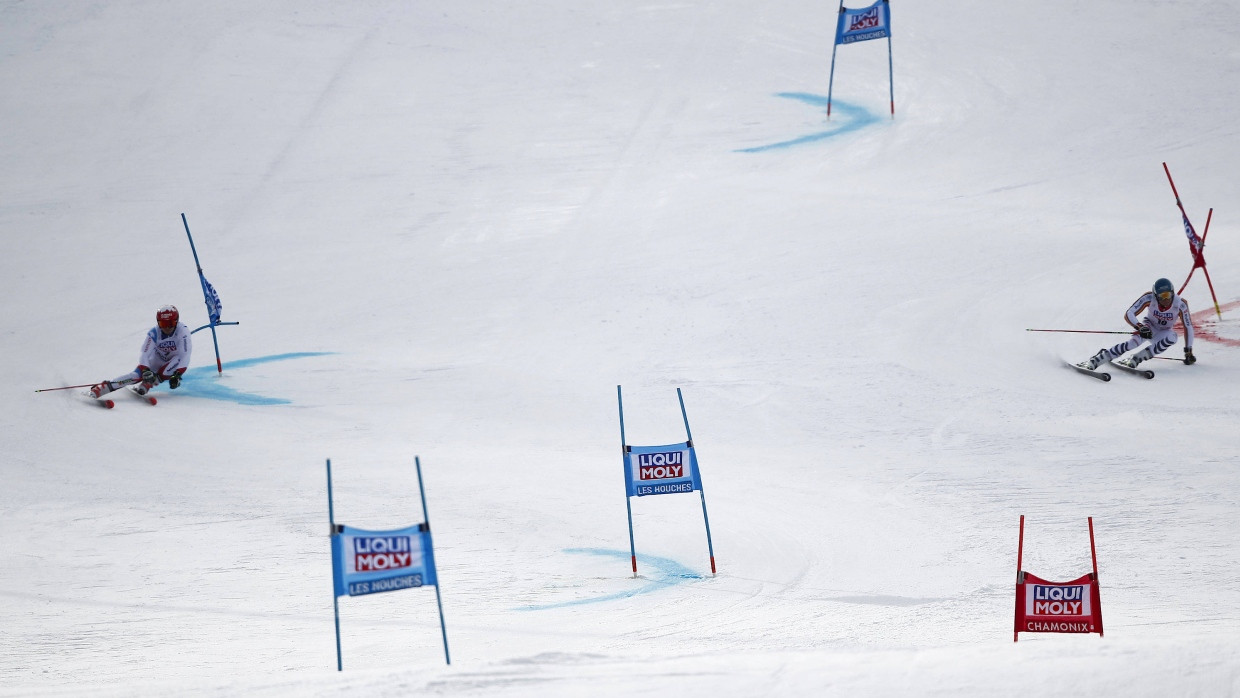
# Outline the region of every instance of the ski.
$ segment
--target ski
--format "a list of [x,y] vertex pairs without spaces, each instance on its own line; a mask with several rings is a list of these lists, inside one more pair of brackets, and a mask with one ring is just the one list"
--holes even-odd
[[88,391],[82,393],[83,396],[92,402],[106,409],[111,409],[115,406],[115,402],[113,400],[103,396],[97,397],[93,395]]
[[1127,365],[1128,364],[1121,362],[1124,360],[1112,360],[1111,364],[1123,371],[1131,374],[1143,377],[1147,379],[1153,379],[1155,375],[1154,371],[1146,369],[1142,369]]
[[1111,381],[1111,375],[1108,373],[1091,369],[1081,363],[1082,364],[1073,364],[1069,362],[1065,362],[1070,367],[1081,373],[1105,382]]
[[149,394],[140,394],[134,387],[130,386],[126,388],[132,395],[152,405],[157,405],[157,399],[153,396]]

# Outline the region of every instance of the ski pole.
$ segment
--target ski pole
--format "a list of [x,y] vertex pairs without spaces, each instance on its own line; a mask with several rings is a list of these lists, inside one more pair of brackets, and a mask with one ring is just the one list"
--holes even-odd
[[40,389],[36,389],[34,392],[58,391],[67,389],[80,388],[91,387],[96,384],[93,383],[89,384],[77,385]]
[[[97,383],[89,383],[91,384],[76,385],[41,389],[37,389],[33,392],[40,392],[55,391],[78,388],[84,388],[93,387]],[[117,381],[111,381],[113,385],[120,387],[134,384],[140,382],[142,378],[128,378]]]
[[1024,331],[1033,332],[1046,332],[1069,333],[1081,333],[1104,334],[1132,334],[1136,331],[1106,331],[1084,330],[1052,329],[1027,329]]

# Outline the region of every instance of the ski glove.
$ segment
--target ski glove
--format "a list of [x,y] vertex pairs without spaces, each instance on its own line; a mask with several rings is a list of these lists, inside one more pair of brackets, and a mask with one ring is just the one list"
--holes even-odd
[[1139,323],[1136,327],[1137,333],[1143,338],[1148,339],[1152,337],[1152,331],[1149,325],[1145,323]]
[[155,373],[149,369],[143,369],[141,373],[141,381],[149,385],[154,385],[159,382]]
[[172,389],[177,389],[181,382],[181,375],[174,373],[174,375],[168,380],[169,388]]
[[1191,365],[1195,363],[1196,359],[1191,348],[1186,347],[1184,350],[1184,363],[1187,365]]

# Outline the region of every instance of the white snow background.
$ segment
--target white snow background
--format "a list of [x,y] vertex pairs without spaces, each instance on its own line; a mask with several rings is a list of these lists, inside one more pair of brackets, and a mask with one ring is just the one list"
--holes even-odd
[[[839,48],[831,121],[824,114],[836,4],[803,0],[423,2],[0,2],[0,339],[5,385],[0,455],[0,695],[901,696],[1084,695],[1220,696],[1240,694],[1239,308],[1217,317],[1200,271],[1184,293],[1202,322],[1195,366],[1156,360],[1153,382],[1118,373],[1108,385],[1065,368],[1118,336],[1029,333],[1026,328],[1123,330],[1122,311],[1160,275],[1182,283],[1191,263],[1164,161],[1199,232],[1215,207],[1205,254],[1222,305],[1240,301],[1240,2],[1145,0],[892,3],[896,117],[888,117],[886,41]],[[445,665],[432,588],[340,600],[345,672],[335,668],[325,458],[333,459],[336,521],[366,528],[397,528],[422,520],[413,457],[422,461],[453,664]],[[101,411],[75,391],[32,391],[113,377],[131,368],[158,306],[174,302],[191,328],[207,322],[181,212],[233,326],[218,330],[225,372],[217,378],[209,332],[196,333],[192,378],[153,408],[130,398]],[[701,464],[719,574],[711,576],[697,494],[632,500],[641,577],[630,573],[615,386],[623,385],[629,443],[654,445],[684,438],[675,388],[682,388]],[[1018,519],[1027,515],[1024,568],[1047,579],[1071,579],[1091,570],[1087,517],[1094,517],[1106,635],[1012,635]]]

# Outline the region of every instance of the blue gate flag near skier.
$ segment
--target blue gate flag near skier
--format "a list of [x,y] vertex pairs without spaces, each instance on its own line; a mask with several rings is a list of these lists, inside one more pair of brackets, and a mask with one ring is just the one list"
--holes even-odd
[[335,523],[332,491],[331,460],[327,460],[327,481],[332,563],[333,593],[338,671],[343,670],[338,598],[342,596],[357,596],[429,586],[434,586],[442,633],[446,663],[450,665],[450,658],[436,568],[419,458],[414,457],[423,511],[424,523],[391,530],[366,530]]
[[889,94],[891,115],[894,119],[894,90],[891,45],[891,29],[889,0],[877,0],[870,6],[860,9],[845,8],[841,0],[839,8],[835,37],[832,54],[827,103],[827,117],[830,119],[836,51],[839,45],[847,45],[870,40],[886,38],[888,42],[889,74]]
[[631,501],[632,497],[699,491],[704,519],[712,574],[716,574],[716,566],[703,487],[697,458],[681,391],[676,389],[688,441],[666,445],[650,446],[634,446],[627,443],[625,433],[623,403],[621,386],[617,386],[617,392],[624,471],[626,483],[626,503],[633,574],[637,576],[637,567]]
[[216,327],[224,325],[238,325],[240,322],[221,322],[222,304],[218,293],[206,279],[199,261],[194,242],[184,213],[181,213],[183,225],[190,243],[206,306],[209,320],[208,324],[199,327],[191,331],[191,335],[203,329],[210,328],[212,336],[217,366],[217,373],[222,375],[222,365],[216,332]]
[[201,280],[210,324],[215,325],[220,324],[222,312],[222,303],[216,290],[205,278],[205,276],[200,276]]

